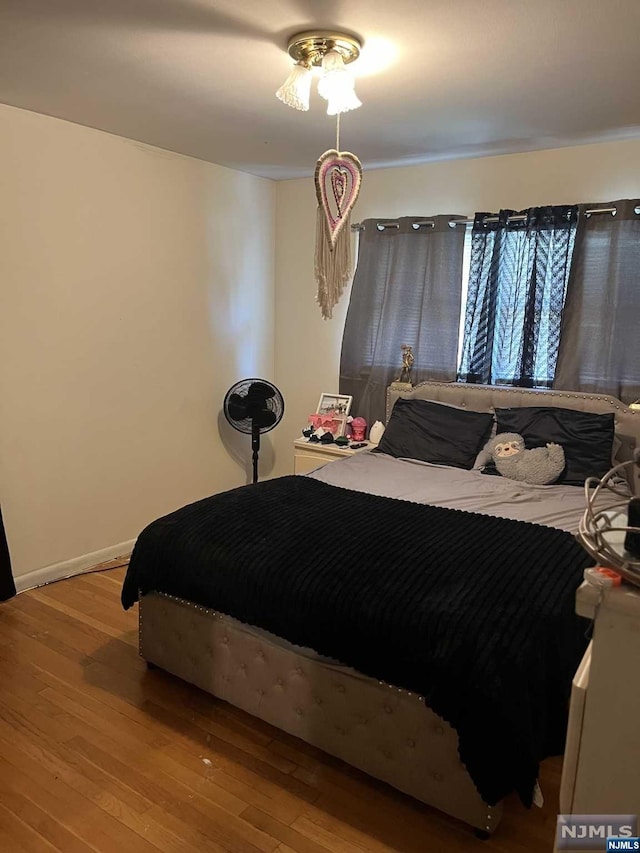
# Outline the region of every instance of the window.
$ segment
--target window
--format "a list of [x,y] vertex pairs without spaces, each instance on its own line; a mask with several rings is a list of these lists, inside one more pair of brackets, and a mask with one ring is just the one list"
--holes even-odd
[[556,367],[563,307],[574,246],[577,220],[577,206],[532,208],[520,215],[504,209],[499,215],[477,214],[472,231],[469,273],[462,350],[458,378],[470,383],[503,384],[530,387],[551,387]]

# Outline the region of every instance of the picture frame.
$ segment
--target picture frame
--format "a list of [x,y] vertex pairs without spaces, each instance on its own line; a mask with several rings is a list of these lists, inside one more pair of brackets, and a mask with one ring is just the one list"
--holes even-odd
[[346,434],[347,418],[346,416],[335,416],[332,421],[330,425],[327,427],[334,436],[334,438],[345,435]]
[[346,427],[346,419],[349,415],[352,402],[352,396],[333,393],[323,392],[320,397],[316,413],[324,415],[334,412],[337,418],[344,418]]
[[346,434],[347,420],[346,416],[337,416],[332,414],[322,415],[318,413],[314,413],[309,416],[308,421],[315,430],[321,428],[325,431],[331,432],[336,437],[341,436]]

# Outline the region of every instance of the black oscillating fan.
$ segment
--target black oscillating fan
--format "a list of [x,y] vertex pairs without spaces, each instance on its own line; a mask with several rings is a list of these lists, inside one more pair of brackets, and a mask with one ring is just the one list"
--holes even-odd
[[260,446],[260,435],[273,429],[282,419],[284,411],[284,402],[281,392],[272,384],[262,379],[250,378],[238,382],[231,387],[225,396],[223,407],[226,418],[233,427],[243,433],[251,435],[251,441],[253,464],[253,484],[258,481],[258,457]]

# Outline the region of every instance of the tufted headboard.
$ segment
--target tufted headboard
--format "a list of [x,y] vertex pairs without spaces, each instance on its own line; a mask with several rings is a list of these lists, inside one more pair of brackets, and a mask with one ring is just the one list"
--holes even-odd
[[[529,406],[553,406],[597,413],[614,413],[616,435],[622,444],[616,454],[617,462],[632,460],[635,448],[640,446],[640,411],[631,410],[616,398],[606,395],[567,391],[540,390],[458,383],[421,382],[409,391],[399,390],[392,385],[387,388],[386,421],[389,419],[393,406],[398,398],[421,399],[452,404],[480,412],[492,412],[497,408]],[[632,488],[635,494],[640,494],[640,467],[634,466]]]

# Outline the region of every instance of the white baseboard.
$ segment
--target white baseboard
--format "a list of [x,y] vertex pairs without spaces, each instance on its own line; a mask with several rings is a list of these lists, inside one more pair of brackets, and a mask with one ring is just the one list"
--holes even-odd
[[16,589],[18,593],[55,581],[85,573],[100,564],[131,553],[136,540],[130,540],[106,548],[32,571],[14,578]]

